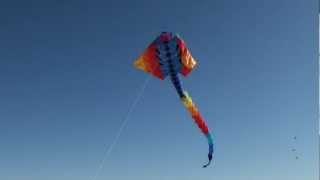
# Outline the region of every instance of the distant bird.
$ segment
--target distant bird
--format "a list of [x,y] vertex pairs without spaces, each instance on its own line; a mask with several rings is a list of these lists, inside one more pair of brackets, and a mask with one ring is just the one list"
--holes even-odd
[[[293,153],[294,151],[296,155],[297,152],[297,149],[296,148],[292,148],[291,150]],[[296,143],[297,137],[298,136],[294,136],[293,138]],[[299,156],[295,155],[295,159],[298,160],[299,158]]]

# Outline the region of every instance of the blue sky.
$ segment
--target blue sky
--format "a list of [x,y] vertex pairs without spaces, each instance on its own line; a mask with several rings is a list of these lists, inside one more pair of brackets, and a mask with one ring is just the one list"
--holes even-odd
[[[198,67],[186,78],[182,78],[184,85],[195,101],[215,136],[216,152],[213,165],[205,170],[201,166],[206,162],[207,146],[206,141],[182,105],[169,80],[151,79],[142,97],[135,108],[117,144],[96,179],[125,180],[129,179],[150,180],[192,180],[196,179],[243,180],[285,180],[318,179],[318,168],[317,114],[318,108],[317,85],[318,5],[316,1],[293,0],[245,1],[232,0],[200,1],[108,1],[104,0],[82,1],[21,1],[13,0],[0,4],[0,95],[0,144],[0,179],[13,180],[21,179],[28,180],[86,180],[94,175],[106,149],[114,139],[124,117],[147,75],[133,68],[132,62],[161,31],[171,31],[179,33],[186,42],[192,54],[198,61]],[[291,152],[292,147],[296,148],[300,159],[295,161],[295,153]],[[297,136],[297,142],[292,141],[293,136]]]

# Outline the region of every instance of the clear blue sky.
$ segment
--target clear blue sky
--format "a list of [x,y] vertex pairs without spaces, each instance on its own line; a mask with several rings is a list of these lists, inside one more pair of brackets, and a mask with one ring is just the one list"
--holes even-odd
[[[148,75],[133,68],[132,62],[161,31],[178,32],[185,41],[199,64],[189,77],[182,79],[185,87],[190,93],[215,135],[216,152],[213,165],[206,169],[201,167],[207,160],[207,147],[206,140],[197,128],[181,103],[169,80],[151,79],[111,155],[107,160],[97,179],[112,180],[212,180],[314,180],[318,179],[318,162],[317,119],[318,103],[317,92],[317,27],[317,2],[301,0],[246,0],[171,1],[167,0],[157,1],[91,0],[21,1],[14,0],[1,3],[0,8],[0,108],[0,180],[88,180],[95,172],[103,156],[106,146],[110,145],[118,130],[125,114],[137,94],[142,83]],[[300,159],[295,161],[295,153],[291,152],[292,146],[297,149]],[[293,142],[293,136],[298,136],[297,142]]]

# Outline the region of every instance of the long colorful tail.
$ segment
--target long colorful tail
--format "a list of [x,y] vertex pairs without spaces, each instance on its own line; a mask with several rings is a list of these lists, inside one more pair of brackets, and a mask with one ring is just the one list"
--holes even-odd
[[170,72],[170,76],[172,83],[173,83],[176,90],[180,97],[180,98],[184,105],[185,106],[192,116],[192,117],[197,125],[201,130],[206,137],[208,142],[209,148],[208,159],[209,159],[208,163],[203,166],[204,168],[210,165],[212,159],[213,153],[213,141],[211,135],[207,126],[198,109],[194,103],[193,102],[191,98],[186,91],[183,90],[180,80],[177,74],[171,73]]

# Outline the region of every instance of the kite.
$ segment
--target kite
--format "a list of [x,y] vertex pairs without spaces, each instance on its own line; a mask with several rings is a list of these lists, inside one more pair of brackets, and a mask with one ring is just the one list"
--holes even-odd
[[162,80],[169,76],[183,104],[187,109],[191,115],[195,122],[207,139],[209,147],[208,159],[209,159],[208,163],[203,166],[204,168],[210,165],[212,158],[214,149],[213,148],[213,140],[205,121],[201,115],[198,109],[187,92],[183,89],[178,73],[182,74],[183,76],[187,76],[196,65],[196,60],[192,56],[186,46],[185,42],[176,34],[169,32],[162,32],[146,49],[134,62],[134,66],[139,69],[151,74],[156,77]]

